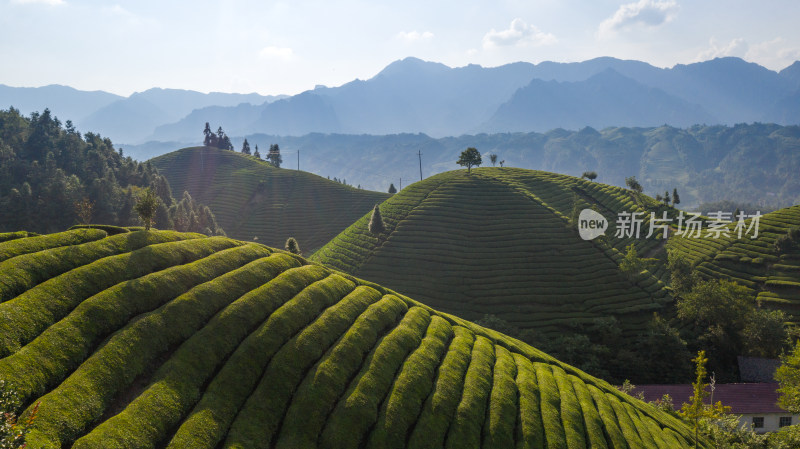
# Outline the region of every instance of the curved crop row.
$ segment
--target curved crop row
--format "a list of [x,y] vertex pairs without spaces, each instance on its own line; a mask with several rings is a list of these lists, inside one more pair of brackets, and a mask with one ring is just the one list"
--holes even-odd
[[[328,447],[332,448],[389,447],[665,447],[688,448],[693,445],[691,431],[676,419],[518,341],[435,310],[377,285],[308,262],[291,254],[224,238],[176,237],[176,241],[159,243],[157,238],[141,248],[98,259],[41,282],[0,305],[7,327],[17,338],[0,361],[0,379],[15,386],[24,401],[23,419],[38,407],[36,425],[27,438],[30,448],[124,448],[157,447],[185,448]],[[17,305],[26,294],[71,272],[73,282],[91,278],[94,282],[54,309],[62,312],[33,319],[37,307]],[[118,235],[73,246],[78,259],[104,246],[116,247]],[[48,263],[46,251],[59,251],[58,247],[31,253],[31,259]],[[18,329],[14,323],[38,323],[29,330]],[[42,296],[38,308],[60,299]],[[35,263],[24,263],[19,270],[36,270]],[[133,231],[131,237],[144,238],[149,232]],[[95,272],[109,278],[100,284]]]
[[188,191],[197,200],[211,207],[218,222],[228,235],[240,239],[257,241],[271,246],[282,247],[288,237],[295,237],[304,251],[310,254],[355,221],[376,204],[387,198],[389,194],[358,189],[340,184],[310,173],[287,169],[276,169],[268,163],[236,152],[206,147],[184,148],[156,158],[151,161],[169,181],[174,192]]
[[[627,322],[638,322],[642,316],[650,317],[672,301],[660,271],[645,272],[635,279],[622,273],[619,267],[625,245],[633,243],[642,254],[658,252],[664,242],[658,239],[614,238],[614,216],[623,210],[643,212],[645,235],[649,224],[649,213],[624,189],[601,185],[572,177],[528,170],[490,168],[443,173],[414,184],[381,204],[381,212],[387,232],[377,237],[367,230],[370,214],[363,217],[312,256],[312,260],[403,291],[441,310],[470,319],[480,319],[486,314],[492,314],[520,328],[543,327],[572,321],[589,322],[598,317],[616,315],[627,332]],[[605,240],[584,241],[578,235],[572,211],[590,207],[598,210],[610,220]],[[556,324],[554,316],[562,317]]]

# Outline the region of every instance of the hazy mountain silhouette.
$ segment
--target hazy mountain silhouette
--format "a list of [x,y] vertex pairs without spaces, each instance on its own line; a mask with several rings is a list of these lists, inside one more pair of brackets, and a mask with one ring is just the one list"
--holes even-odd
[[18,109],[25,115],[36,111],[41,112],[47,108],[62,121],[71,120],[77,124],[80,119],[124,97],[101,91],[81,91],[68,86],[56,85],[51,85],[40,87],[13,87],[0,84],[0,108],[6,109],[12,106]]
[[666,123],[683,127],[698,123],[711,123],[717,121],[701,107],[685,101],[660,89],[646,86],[620,74],[612,68],[608,68],[584,81],[572,82],[544,81],[535,78],[525,88],[519,89],[509,101],[502,105],[494,115],[480,130],[485,132],[544,131],[556,128],[579,129],[586,126],[601,128],[612,126],[654,126]]
[[498,132],[547,130],[558,126],[576,130],[588,126],[652,126],[666,124],[682,127],[697,124],[731,124],[771,120],[779,124],[798,124],[800,120],[797,104],[800,88],[800,61],[778,72],[735,58],[723,58],[662,69],[640,61],[603,57],[576,63],[542,62],[536,65],[522,62],[490,68],[473,65],[457,68],[409,57],[392,63],[368,80],[356,80],[337,87],[319,87],[288,98],[216,93],[209,94],[173,89],[152,89],[126,98],[102,92],[83,92],[61,86],[27,89],[0,86],[0,105],[14,105],[27,112],[49,108],[63,120],[72,119],[79,128],[96,131],[118,143],[136,143],[146,141],[196,141],[206,122],[222,127],[230,137],[264,133],[287,136],[316,132],[361,134],[424,133],[439,138],[489,130]]

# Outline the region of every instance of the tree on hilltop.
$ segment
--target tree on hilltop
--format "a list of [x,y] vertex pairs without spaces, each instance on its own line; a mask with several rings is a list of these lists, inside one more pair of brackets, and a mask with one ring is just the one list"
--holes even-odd
[[251,149],[248,140],[245,138],[242,146],[241,153],[248,155],[252,154],[251,153]]
[[258,145],[256,143],[255,148],[255,150],[253,155],[258,159],[260,160],[261,158],[261,156],[258,149]]
[[581,177],[583,179],[587,179],[591,181],[593,181],[597,178],[598,174],[594,171],[587,171],[583,173]]
[[378,203],[374,207],[369,223],[368,227],[369,231],[373,234],[379,235],[385,231],[385,224],[384,226]]
[[672,200],[672,205],[674,206],[678,204],[680,204],[680,198],[677,191],[677,187],[673,189]]
[[278,144],[271,144],[270,147],[269,152],[266,158],[271,164],[279,169],[282,162],[282,158],[280,153],[280,149]]
[[629,177],[626,177],[625,180],[626,185],[629,189],[634,191],[638,193],[642,193],[643,189],[643,188],[634,175]]
[[397,193],[397,190],[393,184],[394,183],[390,183],[390,186],[388,190],[388,193],[393,194]]
[[490,154],[489,159],[490,157],[490,162],[494,165],[492,166],[496,166],[496,164],[498,157],[497,155],[493,153],[494,154]]
[[473,147],[469,147],[461,153],[460,157],[457,163],[462,166],[466,166],[468,168],[468,172],[470,172],[472,166],[480,166],[482,162],[481,156],[478,150]]
[[217,147],[218,137],[211,131],[209,122],[205,122],[205,128],[203,132],[204,136],[204,145],[206,146]]

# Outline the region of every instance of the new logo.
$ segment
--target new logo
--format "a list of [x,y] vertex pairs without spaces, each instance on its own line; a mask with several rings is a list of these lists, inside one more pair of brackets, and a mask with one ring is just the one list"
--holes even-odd
[[604,235],[608,227],[608,222],[605,217],[599,213],[591,209],[585,209],[580,212],[578,220],[578,228],[580,237],[584,240],[592,240],[602,235]]

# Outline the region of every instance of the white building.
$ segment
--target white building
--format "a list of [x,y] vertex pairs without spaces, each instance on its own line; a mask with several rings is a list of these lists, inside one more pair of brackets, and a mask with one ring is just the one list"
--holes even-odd
[[[713,403],[720,402],[725,406],[731,407],[731,414],[741,415],[740,421],[744,424],[749,425],[758,433],[763,433],[775,431],[782,427],[800,423],[800,415],[793,415],[777,406],[777,402],[780,395],[777,391],[779,383],[737,383],[733,384],[716,384],[713,394]],[[637,385],[633,394],[643,393],[645,400],[649,402],[662,398],[664,394],[669,394],[676,409],[680,408],[681,404],[688,403],[694,389],[690,383],[680,385]]]

